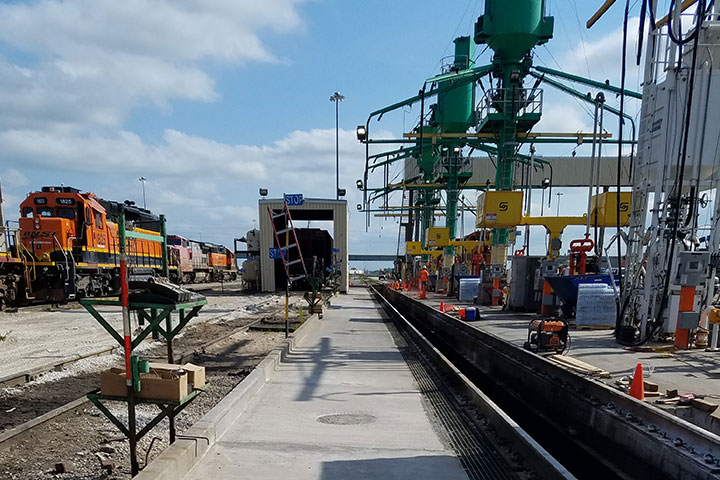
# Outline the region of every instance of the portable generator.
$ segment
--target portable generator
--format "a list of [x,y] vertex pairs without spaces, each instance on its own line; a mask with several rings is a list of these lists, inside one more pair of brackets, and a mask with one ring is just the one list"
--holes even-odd
[[528,338],[524,345],[524,348],[535,353],[545,353],[550,352],[557,353],[561,353],[567,349],[568,345],[569,331],[569,327],[566,321],[562,320],[551,320],[535,319],[528,325]]

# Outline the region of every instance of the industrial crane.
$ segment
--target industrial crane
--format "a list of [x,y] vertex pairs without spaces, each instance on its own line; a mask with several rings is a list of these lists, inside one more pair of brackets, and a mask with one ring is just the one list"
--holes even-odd
[[[358,127],[358,139],[366,145],[366,166],[363,180],[358,180],[358,187],[364,191],[364,201],[358,208],[368,213],[379,211],[400,215],[407,210],[406,241],[417,240],[407,253],[428,253],[431,246],[444,246],[443,265],[454,264],[459,196],[462,190],[481,190],[481,208],[477,213],[477,226],[492,232],[481,237],[493,245],[485,266],[496,279],[503,275],[508,256],[508,248],[514,240],[512,233],[518,225],[539,224],[522,215],[523,194],[513,190],[517,187],[515,171],[518,164],[529,168],[529,172],[551,166],[531,150],[523,154],[523,147],[545,144],[580,144],[584,141],[631,144],[634,140],[609,138],[610,134],[599,131],[592,133],[545,133],[532,131],[543,115],[543,83],[597,107],[598,100],[569,87],[565,82],[578,83],[599,90],[640,99],[641,94],[579,76],[533,64],[533,49],[548,42],[553,36],[554,18],[545,15],[545,0],[486,0],[484,14],[476,20],[473,36],[462,36],[454,39],[455,51],[452,60],[444,65],[439,75],[426,79],[417,95],[372,112],[365,125]],[[420,102],[420,120],[415,128],[398,139],[372,138],[370,124],[389,112]],[[494,159],[496,167],[494,182],[469,183],[472,173],[471,153],[476,150],[487,153]],[[556,229],[550,235],[555,241],[548,246],[548,259],[553,260],[560,252],[559,235],[567,224],[590,224],[588,217],[565,218],[553,224],[549,219],[539,223]],[[439,210],[444,213],[447,240],[440,245],[427,235]],[[388,166],[399,161],[406,161],[405,177],[401,183],[390,183],[387,176]],[[475,65],[475,45],[485,45],[493,52],[492,63],[485,65]],[[373,173],[379,168],[385,172],[383,184],[377,187],[369,185]],[[403,206],[389,206],[390,193],[403,191]],[[603,101],[602,110],[633,122],[631,117],[607,105]],[[371,154],[370,146],[395,144],[391,150]],[[441,276],[452,275],[446,268]],[[383,203],[374,209],[375,201]],[[477,102],[478,85],[481,93]],[[409,198],[405,205],[405,191]]]

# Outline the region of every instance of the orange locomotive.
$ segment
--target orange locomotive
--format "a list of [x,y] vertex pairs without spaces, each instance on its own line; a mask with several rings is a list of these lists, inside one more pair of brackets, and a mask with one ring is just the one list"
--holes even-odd
[[233,280],[237,279],[237,269],[235,265],[235,255],[231,250],[223,246],[205,242],[199,242],[175,235],[168,235],[168,250],[171,266],[176,267],[170,273],[171,280],[177,283],[188,283],[206,281],[217,281],[226,279]]
[[[129,201],[124,204],[103,200],[90,193],[82,193],[77,188],[63,187],[43,187],[40,192],[30,193],[20,206],[20,225],[22,248],[33,298],[41,300],[61,301],[79,296],[92,296],[113,293],[119,289],[119,258],[116,220],[122,209],[125,213],[126,228],[148,234],[160,236],[160,219],[147,210],[136,207]],[[139,239],[130,239],[128,247],[128,265],[132,274],[150,273],[161,268],[162,258],[162,243]]]

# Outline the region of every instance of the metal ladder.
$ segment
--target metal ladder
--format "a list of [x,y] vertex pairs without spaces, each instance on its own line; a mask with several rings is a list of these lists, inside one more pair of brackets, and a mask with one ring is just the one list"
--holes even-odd
[[[288,285],[293,283],[308,276],[308,274],[301,251],[300,247],[287,202],[284,202],[282,213],[275,214],[268,206],[268,213],[270,217],[271,223],[275,238],[275,242],[280,254],[288,281]],[[293,277],[290,276],[290,266],[301,263],[304,273]],[[285,216],[285,228],[278,231],[275,226],[275,220]],[[298,259],[289,261],[290,250],[294,248],[297,249]],[[286,234],[286,245],[282,246],[279,235]],[[289,233],[292,233],[294,243],[288,243],[288,239]]]

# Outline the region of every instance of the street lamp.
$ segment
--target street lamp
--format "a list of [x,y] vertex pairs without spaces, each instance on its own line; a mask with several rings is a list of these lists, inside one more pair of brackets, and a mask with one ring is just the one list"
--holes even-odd
[[143,209],[146,209],[146,201],[145,186],[146,178],[143,176],[141,176],[138,180],[142,183],[143,201]]
[[559,216],[560,200],[560,198],[563,194],[563,192],[557,192],[556,195],[558,197],[557,204],[557,211],[556,216]]
[[335,102],[336,110],[336,199],[340,200],[339,199],[339,102],[343,101],[346,98],[338,92],[335,92],[330,98],[330,102]]
[[[544,197],[545,193],[544,193],[547,188],[551,186],[551,182],[550,178],[545,177],[542,181],[542,185],[541,183],[542,188],[541,193],[542,197],[541,200],[541,210],[540,215],[543,216],[544,212]],[[549,203],[551,198],[549,194]]]
[[356,132],[357,139],[361,142],[363,142],[368,139],[367,138],[367,130],[365,126],[361,125],[357,127]]

